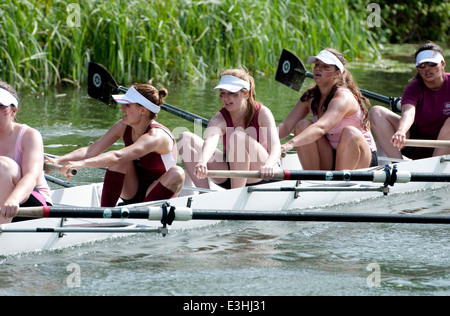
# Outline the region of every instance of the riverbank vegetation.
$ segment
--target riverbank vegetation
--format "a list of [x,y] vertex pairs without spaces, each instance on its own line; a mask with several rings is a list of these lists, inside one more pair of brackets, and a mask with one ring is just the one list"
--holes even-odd
[[376,33],[367,26],[367,18],[370,13],[363,4],[357,5],[351,1],[317,0],[296,1],[284,0],[152,0],[120,0],[102,1],[98,0],[68,1],[12,0],[0,5],[0,78],[21,87],[35,91],[44,90],[65,83],[81,85],[86,83],[88,61],[94,61],[105,65],[122,85],[150,80],[166,83],[176,80],[206,80],[216,76],[222,69],[243,65],[256,75],[274,75],[282,48],[287,48],[304,58],[326,47],[333,47],[343,51],[349,60],[363,59],[372,60],[380,55]]

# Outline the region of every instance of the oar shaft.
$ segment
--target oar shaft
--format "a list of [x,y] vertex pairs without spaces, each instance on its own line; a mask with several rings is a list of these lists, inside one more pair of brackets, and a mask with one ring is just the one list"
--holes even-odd
[[118,228],[110,227],[66,227],[21,227],[16,228],[6,227],[0,227],[0,233],[165,233],[161,227],[122,227]]
[[[156,220],[165,220],[167,216],[170,216],[170,208],[162,206],[136,207],[137,208],[117,207],[113,208],[103,207],[64,207],[45,206],[41,207],[28,207],[20,208],[17,217],[42,218],[107,218],[122,219],[126,218]],[[176,207],[177,212],[176,215],[172,212],[171,216],[175,216],[172,220],[182,221],[191,219],[192,211],[190,208],[182,207]]]
[[[413,173],[406,171],[395,171],[397,172],[389,171],[323,171],[282,170],[275,172],[275,176],[271,179],[280,180],[307,180],[311,181],[315,180],[322,181],[366,181],[378,183],[387,183],[391,185],[395,183],[422,182],[450,182],[450,174],[444,173],[423,173],[417,172]],[[216,178],[261,178],[261,173],[258,171],[237,171],[215,170],[208,171],[207,177]]]
[[[290,211],[233,210],[212,210],[193,209],[182,207],[178,207],[173,210],[174,220],[178,221],[193,220],[233,220],[298,221],[331,222],[360,222],[383,223],[406,223],[429,224],[450,224],[450,216],[434,215],[389,214],[371,214],[345,213]],[[78,208],[66,209],[50,208],[46,217],[51,217],[100,218],[104,217],[106,208]],[[154,220],[162,220],[163,215],[161,211],[161,207],[152,207],[148,208],[138,208],[134,210],[127,210],[127,215],[125,218],[138,218]],[[28,217],[33,214],[34,210],[42,215],[43,211],[38,208],[21,208],[19,211],[20,215]],[[124,218],[124,216],[123,209],[108,209],[114,212],[107,218]],[[51,228],[45,232],[53,232]]]
[[[237,171],[229,170],[210,170],[212,171],[208,171],[207,176],[211,178],[261,178],[261,174],[260,171],[245,171],[235,170]],[[285,180],[285,172],[281,170],[276,172],[273,178],[273,179],[278,180]]]
[[280,221],[303,221],[326,222],[360,222],[383,223],[408,223],[431,224],[450,224],[450,216],[444,216],[415,215],[403,214],[366,214],[318,212],[284,211],[237,211],[213,210],[194,210],[192,219],[197,220],[257,220]]
[[450,148],[450,140],[427,140],[411,139],[407,139],[405,142],[405,146],[414,147],[418,147],[437,148]]
[[179,117],[195,123],[201,122],[202,127],[207,127],[209,120],[207,119],[192,113],[175,107],[169,104],[165,103],[160,107],[167,112],[175,115]]
[[[167,112],[175,115],[179,117],[195,123],[201,122],[202,127],[207,127],[209,120],[200,116],[187,111],[176,107],[166,103],[163,103],[161,107],[161,108]],[[120,92],[125,93],[128,91],[128,88],[122,86],[118,86],[118,88],[117,88]]]
[[[394,112],[401,112],[401,98],[389,97],[372,92],[364,89],[360,89],[362,95],[373,100],[389,105],[390,105]],[[309,72],[305,72],[305,76],[311,78],[313,78],[313,74]]]
[[[310,171],[288,170],[280,170],[275,172],[273,179],[278,180],[312,180],[335,181],[363,181],[384,182],[386,179],[386,172],[382,171],[375,172],[355,171]],[[244,171],[210,170],[207,175],[208,177],[219,178],[261,178],[261,174],[260,171]]]

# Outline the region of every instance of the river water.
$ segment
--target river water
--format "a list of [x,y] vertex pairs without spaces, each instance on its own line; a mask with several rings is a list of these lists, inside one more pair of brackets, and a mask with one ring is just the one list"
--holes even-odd
[[[272,296],[317,295],[450,295],[450,235],[447,225],[260,222],[239,222],[223,221],[203,228],[171,232],[168,236],[141,234],[82,245],[60,250],[0,257],[0,295],[165,295],[172,296],[213,295],[228,296],[243,295]],[[67,88],[52,94],[36,96],[22,92],[22,104],[19,110],[19,121],[37,128],[43,135],[46,153],[60,155],[93,142],[121,117],[121,112],[89,98],[84,87],[79,90]],[[392,56],[390,60],[377,63],[377,67],[367,64],[353,63],[350,68],[361,88],[389,96],[399,96],[412,74],[412,68],[403,59]],[[327,210],[345,210],[362,212],[375,209],[404,211],[415,210],[437,213],[449,213],[450,189],[444,189],[378,198],[366,202],[335,206]],[[212,92],[215,82],[170,84],[167,103],[209,118],[221,107],[216,93]],[[300,95],[270,78],[257,78],[257,99],[272,109],[277,122],[281,122]],[[95,169],[84,169],[70,181],[76,185],[102,181],[103,171]],[[158,120],[174,130],[194,129],[193,124],[162,111]],[[306,79],[304,89],[313,81]],[[75,270],[79,278],[73,278]]]

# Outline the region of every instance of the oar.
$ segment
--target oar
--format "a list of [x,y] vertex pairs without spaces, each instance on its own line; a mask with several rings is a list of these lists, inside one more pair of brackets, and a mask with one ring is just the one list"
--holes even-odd
[[165,219],[171,223],[173,220],[184,221],[192,219],[192,209],[185,207],[176,207],[177,212],[175,217],[175,207],[171,207],[167,202],[161,206],[153,206],[136,208],[122,207],[108,208],[110,207],[71,207],[45,206],[29,207],[19,208],[17,217],[40,218],[65,218],[69,217],[74,218],[121,218],[119,219],[128,218],[138,219],[161,220]]
[[74,187],[76,186],[66,181],[64,181],[54,177],[47,174],[46,174],[44,175],[46,180],[53,183],[63,187],[68,188]]
[[[276,171],[273,179],[278,180],[308,180],[337,181],[369,181],[379,183],[385,183],[392,185],[395,183],[422,182],[450,182],[450,174],[438,173],[414,173],[406,171],[398,171],[394,169],[395,171],[362,171],[312,171],[284,170]],[[261,178],[261,174],[260,171],[237,171],[215,170],[209,170],[206,177],[217,178]]]
[[[280,82],[297,91],[299,91],[301,87],[305,77],[313,78],[313,74],[307,71],[302,61],[294,54],[285,49],[284,48],[280,57],[275,79]],[[361,93],[365,96],[369,98],[385,104],[390,105],[394,112],[401,112],[401,98],[389,97],[384,96],[367,90],[360,89]]]
[[[110,106],[117,104],[112,97],[113,94],[126,93],[128,89],[122,86],[119,86],[114,78],[106,68],[94,62],[90,62],[88,68],[88,95]],[[208,124],[209,120],[187,111],[175,107],[166,103],[165,103],[160,107],[166,111],[177,116],[195,123],[200,122],[205,128]]]
[[407,139],[405,142],[405,146],[414,147],[418,147],[437,148],[450,148],[450,140],[427,140],[411,139]]
[[[44,171],[47,172],[51,172],[63,174],[61,170],[62,166],[63,165],[49,163],[45,163],[44,166]],[[73,168],[72,168],[68,170],[69,174],[73,176],[77,175],[77,170]]]
[[[434,215],[386,214],[333,213],[329,212],[280,211],[240,210],[208,210],[192,209],[184,207],[171,207],[166,204],[166,210],[162,207],[142,207],[134,209],[118,208],[71,208],[41,207],[19,208],[19,216],[34,217],[42,217],[105,218],[128,218],[157,220],[163,222],[170,216],[176,221],[201,220],[241,220],[294,221],[340,222],[358,222],[391,223],[450,224],[450,216]],[[46,230],[42,228],[37,232],[51,232],[52,228]],[[166,213],[169,206],[170,212]]]

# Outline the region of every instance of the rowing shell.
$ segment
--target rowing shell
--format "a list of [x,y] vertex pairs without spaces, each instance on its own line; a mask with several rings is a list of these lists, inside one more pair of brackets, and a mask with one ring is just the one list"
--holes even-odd
[[[180,197],[168,200],[171,206],[182,208],[187,207],[198,210],[232,210],[236,212],[252,210],[267,211],[308,210],[316,210],[322,207],[380,197],[389,194],[399,194],[407,192],[447,186],[448,182],[412,182],[389,185],[364,181],[350,181],[305,181],[287,180],[250,187],[199,194],[185,190]],[[60,248],[137,232],[154,232],[167,233],[160,222],[141,219],[114,219],[110,218],[100,219],[76,218],[44,218],[3,225],[0,234],[0,255]],[[56,190],[51,193],[55,206],[88,207],[99,207],[102,183]],[[444,157],[434,157],[420,160],[399,162],[389,165],[390,169],[395,165],[399,173],[416,172],[439,174],[450,174],[450,161]],[[171,230],[197,228],[218,222],[213,220],[206,221],[194,220],[190,221],[174,221],[170,227]],[[283,168],[300,169],[295,155],[289,155],[283,162]],[[164,201],[136,204],[127,208],[162,205]],[[373,172],[375,169],[365,169],[361,171]],[[34,230],[42,233],[28,232]],[[21,232],[16,234],[7,231]]]

